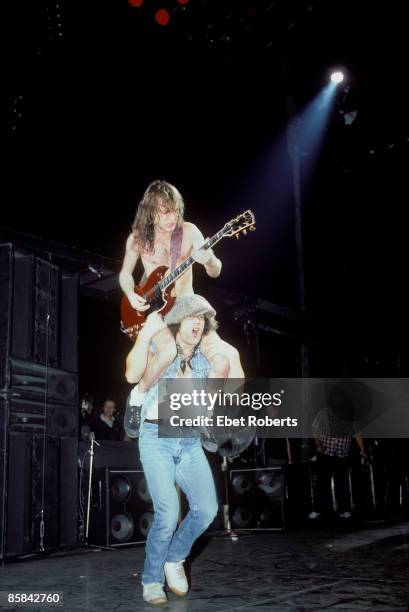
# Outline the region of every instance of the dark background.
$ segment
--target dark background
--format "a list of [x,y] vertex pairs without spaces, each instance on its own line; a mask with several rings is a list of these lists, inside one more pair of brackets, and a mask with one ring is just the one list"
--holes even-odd
[[[206,235],[211,235],[235,214],[250,206],[256,214],[258,231],[238,241],[225,239],[216,249],[224,264],[218,280],[208,280],[200,267],[195,268],[196,290],[205,294],[210,285],[294,308],[298,308],[296,257],[290,165],[285,136],[287,100],[290,95],[299,111],[324,87],[333,66],[344,66],[348,81],[340,86],[318,159],[312,164],[312,151],[303,150],[303,221],[308,309],[325,338],[348,353],[353,365],[358,358],[373,365],[372,375],[405,375],[408,368],[405,288],[407,272],[405,209],[408,203],[407,166],[408,137],[406,84],[407,67],[402,3],[381,4],[347,1],[192,0],[182,7],[176,0],[145,0],[139,9],[122,0],[94,2],[7,2],[4,7],[8,35],[6,70],[9,131],[6,146],[2,226],[120,259],[139,198],[150,181],[160,177],[176,184],[186,200],[186,219],[195,222]],[[83,298],[81,303],[80,352],[81,388],[102,400],[109,393],[124,396],[123,365],[128,345],[117,329],[117,306]],[[171,21],[165,28],[154,21],[155,10],[165,7],[170,11]],[[346,126],[343,113],[359,110],[354,123]],[[352,365],[349,374],[359,375]]]

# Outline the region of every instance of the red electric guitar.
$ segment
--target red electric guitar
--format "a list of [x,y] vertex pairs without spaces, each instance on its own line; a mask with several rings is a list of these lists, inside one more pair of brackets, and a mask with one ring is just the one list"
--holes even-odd
[[[153,311],[157,311],[164,315],[172,308],[176,298],[170,295],[174,283],[195,261],[191,255],[186,259],[174,271],[167,274],[168,267],[163,265],[156,268],[149,276],[144,284],[135,287],[135,292],[146,300],[146,303],[150,305],[150,309],[142,312],[135,310],[130,304],[126,296],[123,296],[121,304],[121,330],[133,340],[135,340],[146,319],[147,314]],[[209,249],[225,237],[239,236],[241,232],[245,233],[256,230],[256,223],[254,214],[251,210],[247,210],[225,224],[223,228],[212,237],[206,241],[201,248]]]

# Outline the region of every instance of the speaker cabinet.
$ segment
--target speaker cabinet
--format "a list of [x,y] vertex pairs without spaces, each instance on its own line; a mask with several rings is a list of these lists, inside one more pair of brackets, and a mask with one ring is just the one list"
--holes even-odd
[[0,250],[0,388],[4,389],[7,385],[7,360],[11,357],[15,359],[46,365],[50,367],[74,372],[78,371],[77,339],[79,279],[78,275],[65,272],[55,265],[31,253],[16,249],[10,244],[1,244]]
[[229,514],[231,527],[235,530],[259,530],[263,529],[276,530],[281,530],[285,528],[284,517],[284,478],[283,467],[245,469],[231,469],[229,476],[228,490]]
[[59,364],[59,300],[60,296],[59,277],[59,269],[55,266],[44,260],[36,258],[35,265],[34,306],[34,334],[33,357],[34,361],[44,364],[48,364],[54,367]]
[[51,552],[60,547],[76,545],[78,541],[78,471],[77,467],[78,455],[78,440],[69,438],[15,431],[8,434],[8,470],[7,495],[3,495],[2,532],[3,544],[0,557],[11,557],[40,552]]
[[46,395],[48,400],[65,404],[74,404],[78,405],[78,378],[76,374],[29,362],[14,359],[10,359],[10,372],[9,383],[11,392],[15,396],[42,400],[43,402]]
[[60,513],[59,547],[77,546],[78,542],[78,439],[66,436],[60,436],[60,472],[59,486]]
[[9,311],[11,322],[11,332],[10,345],[11,353],[14,357],[32,361],[33,357],[34,301],[33,290],[35,271],[35,259],[34,255],[15,252],[11,245],[5,245],[2,260],[3,270],[7,267],[9,292],[3,294],[3,299],[9,301]]
[[108,468],[94,470],[93,481],[89,536],[89,543],[109,547],[116,547],[144,542],[153,520],[153,507],[143,470],[123,470]]
[[77,542],[78,525],[77,488],[78,426],[79,422],[77,345],[78,275],[63,270],[52,261],[9,244],[0,244],[0,456],[0,558],[54,549]]
[[5,546],[3,552],[5,556],[16,556],[29,553],[31,548],[30,522],[31,518],[31,493],[30,489],[31,477],[31,435],[20,432],[11,432],[8,437],[8,467],[9,465],[8,476],[7,496],[2,497],[5,501],[4,524],[4,534]]
[[59,466],[59,439],[54,436],[33,434],[32,439],[31,491],[31,552],[48,551],[57,549],[59,544]]
[[8,405],[5,401],[0,407],[0,487],[0,559],[3,557],[5,549],[6,529],[6,523],[7,515],[6,511],[7,501],[7,466],[8,444],[7,426],[8,420]]
[[15,431],[30,432],[34,434],[40,434],[45,430],[49,435],[56,436],[65,436],[78,438],[78,433],[79,409],[77,405],[72,406],[66,405],[57,405],[53,403],[47,403],[36,400],[13,397],[4,394],[0,396],[0,415],[8,415],[8,431]]

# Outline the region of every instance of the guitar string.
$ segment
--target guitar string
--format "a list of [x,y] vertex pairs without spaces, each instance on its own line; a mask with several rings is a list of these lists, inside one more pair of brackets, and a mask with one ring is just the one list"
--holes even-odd
[[[154,290],[155,286],[162,290],[168,286],[188,267],[195,261],[191,255],[171,273],[164,278],[155,285],[150,291],[150,292]],[[210,248],[223,237],[223,229],[217,233],[204,244],[206,250]]]
[[[173,283],[176,278],[188,267],[194,263],[195,259],[191,256],[180,264],[175,270],[153,286],[150,290],[143,295],[144,298],[150,300],[154,295],[156,287],[162,291],[168,286]],[[206,249],[206,250],[210,248],[219,241],[223,237],[224,233],[224,228],[218,232],[203,245]]]

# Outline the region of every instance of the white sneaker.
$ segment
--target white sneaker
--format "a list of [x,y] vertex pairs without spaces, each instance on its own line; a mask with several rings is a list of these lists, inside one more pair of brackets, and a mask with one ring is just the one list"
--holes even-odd
[[320,515],[320,513],[313,511],[308,515],[308,518],[312,520],[313,520],[317,519]]
[[163,589],[163,585],[159,583],[149,583],[147,584],[143,584],[143,597],[144,601],[151,604],[156,605],[162,604],[167,602],[167,598],[165,593]]
[[352,516],[351,512],[347,511],[347,512],[342,513],[338,516],[340,516],[340,518],[348,519],[352,517]]
[[129,402],[131,406],[142,406],[143,403],[146,395],[146,392],[139,392],[139,386],[140,385],[136,384],[131,391],[129,397]]
[[185,572],[183,566],[184,560],[178,562],[166,562],[164,566],[164,570],[167,582],[169,587],[171,591],[177,595],[182,596],[187,594],[188,590],[188,584]]

